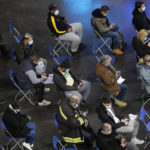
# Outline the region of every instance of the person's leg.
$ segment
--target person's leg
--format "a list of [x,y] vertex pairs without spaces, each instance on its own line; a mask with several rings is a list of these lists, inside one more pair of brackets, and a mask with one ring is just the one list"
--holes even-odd
[[116,98],[120,100],[123,100],[125,96],[127,89],[127,85],[123,84],[119,84],[119,85],[121,89],[120,93],[119,94]]
[[80,101],[82,101],[82,95],[78,92],[80,91],[65,91],[65,96],[68,98],[72,96],[73,95],[75,95],[79,97]]
[[137,120],[135,120],[134,125],[134,129],[132,133],[132,138],[136,138],[137,134],[138,134],[139,126],[139,121]]
[[37,83],[39,84],[34,84],[34,88],[36,89],[36,94],[38,102],[42,102],[43,99],[44,101],[44,91],[45,85],[42,83]]
[[70,32],[59,36],[60,41],[61,40],[68,41],[72,42],[71,50],[72,52],[76,52],[78,49],[80,42],[80,37],[73,32]]
[[82,81],[83,85],[79,91],[80,92],[82,96],[84,101],[86,101],[88,98],[91,88],[91,83],[89,81],[83,80]]
[[134,144],[130,142],[129,141],[126,145],[126,146],[125,150],[139,150],[139,148]]
[[113,31],[110,31],[106,33],[101,37],[111,37],[112,39],[113,45],[113,49],[118,49],[119,47],[119,34],[118,33]]
[[31,129],[31,130],[26,137],[26,138],[25,142],[30,144],[31,145],[32,145],[36,135],[36,130],[35,132],[36,128],[35,124],[34,124],[30,122],[28,124],[27,122],[27,127]]
[[82,37],[82,24],[80,23],[73,23],[69,25],[73,26],[72,27],[74,33],[79,36],[80,40],[81,43]]

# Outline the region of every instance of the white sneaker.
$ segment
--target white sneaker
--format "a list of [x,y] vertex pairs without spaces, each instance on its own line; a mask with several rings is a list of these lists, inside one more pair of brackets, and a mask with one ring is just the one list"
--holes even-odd
[[23,142],[23,146],[27,149],[30,150],[32,150],[32,149],[29,143]]
[[34,148],[34,144],[30,144],[31,149],[33,146]]
[[138,115],[130,114],[129,113],[129,117],[132,121],[133,120],[137,119]]
[[46,88],[45,87],[44,92],[50,92],[51,89],[50,88]]
[[132,138],[131,141],[132,143],[137,144],[144,144],[144,140],[140,140],[136,138]]
[[51,102],[46,100],[41,101],[43,102],[38,102],[38,105],[41,106],[47,106],[51,104]]

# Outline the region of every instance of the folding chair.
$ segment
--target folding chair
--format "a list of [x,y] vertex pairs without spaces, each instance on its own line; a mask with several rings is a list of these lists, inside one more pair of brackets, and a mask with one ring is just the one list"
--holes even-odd
[[96,150],[100,150],[97,146],[96,149]]
[[60,65],[65,59],[68,59],[71,64],[71,60],[70,56],[61,56],[55,57],[53,49],[51,45],[49,47],[49,51],[50,55],[53,59],[56,65]]
[[[78,150],[76,147],[72,148],[66,148],[66,144],[65,147],[60,140],[59,140],[57,136],[53,136],[53,148],[56,150]],[[58,145],[59,145],[59,146],[58,147]]]
[[12,135],[7,129],[3,121],[3,116],[1,119],[1,125],[3,129],[8,137],[9,140],[7,144],[6,143],[7,149],[8,150],[8,148],[11,142],[14,142],[16,144],[12,147],[11,148],[10,150],[12,150],[17,146],[22,150],[24,150],[22,145],[23,139],[24,138],[16,138],[12,136]]
[[113,53],[113,51],[111,47],[112,43],[112,39],[108,37],[109,38],[103,38],[99,33],[96,28],[93,24],[92,19],[91,20],[91,24],[93,28],[94,32],[96,35],[98,39],[96,43],[93,45],[97,47],[97,50],[96,51],[101,53],[101,55],[104,55],[103,48],[105,50],[109,50],[109,52]]
[[10,79],[15,86],[19,91],[15,97],[15,100],[17,100],[17,98],[19,95],[23,95],[22,96],[19,100],[20,103],[25,97],[34,107],[34,103],[32,102],[30,97],[32,97],[30,96],[34,94],[31,92],[31,89],[26,90],[28,89],[25,90],[21,89],[18,85],[15,80],[15,73],[12,69],[11,71],[10,69],[9,74]]
[[55,111],[54,116],[54,122],[57,128],[59,127],[59,126],[58,122],[56,118],[57,118],[57,113]]
[[54,56],[55,55],[59,57],[61,55],[58,54],[60,50],[61,52],[63,48],[67,53],[70,57],[71,55],[71,53],[69,51],[70,46],[71,48],[70,43],[69,41],[65,41],[61,40],[57,37],[56,37],[54,33],[51,32],[51,34],[56,43],[53,47]]
[[145,142],[144,149],[146,149],[146,148],[150,143],[150,141],[147,141],[148,138],[150,134],[150,121],[148,123],[146,123],[145,118],[145,116],[147,116],[149,120],[150,120],[150,116],[149,116],[143,106],[140,111],[140,119],[145,126],[146,128],[146,130],[148,133],[145,138]]
[[4,149],[0,143],[0,150],[4,150]]
[[12,59],[15,63],[16,61],[16,50],[14,49],[12,49],[11,54]]
[[14,38],[16,42],[16,43],[20,43],[21,39],[22,41],[23,36],[23,34],[22,36],[16,28],[15,28],[13,24],[10,24],[9,26],[9,30],[11,34]]

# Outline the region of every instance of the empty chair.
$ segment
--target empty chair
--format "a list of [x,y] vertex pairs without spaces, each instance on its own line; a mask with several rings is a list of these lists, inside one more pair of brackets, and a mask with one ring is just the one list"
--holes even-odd
[[21,39],[22,41],[23,36],[23,34],[22,36],[16,28],[15,28],[13,24],[10,24],[9,26],[9,30],[14,39],[15,39],[16,43],[20,43]]

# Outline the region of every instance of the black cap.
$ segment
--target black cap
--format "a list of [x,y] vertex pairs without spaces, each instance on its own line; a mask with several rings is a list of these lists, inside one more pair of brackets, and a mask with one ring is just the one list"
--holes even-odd
[[68,59],[65,59],[60,65],[60,67],[65,68],[70,68],[71,64],[70,64]]
[[57,5],[56,4],[52,4],[50,5],[49,6],[49,11],[53,10],[57,8]]

